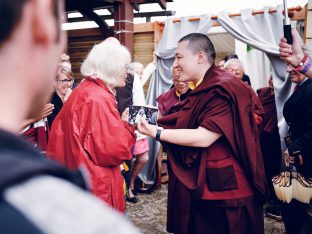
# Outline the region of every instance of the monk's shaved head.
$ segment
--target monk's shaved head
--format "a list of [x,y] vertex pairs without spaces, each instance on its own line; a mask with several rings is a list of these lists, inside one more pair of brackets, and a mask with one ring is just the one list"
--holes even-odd
[[187,48],[189,49],[195,54],[201,51],[203,51],[206,55],[209,63],[214,63],[216,57],[216,53],[213,45],[209,38],[205,35],[200,33],[192,33],[182,37],[179,41],[179,43],[187,40],[188,44]]

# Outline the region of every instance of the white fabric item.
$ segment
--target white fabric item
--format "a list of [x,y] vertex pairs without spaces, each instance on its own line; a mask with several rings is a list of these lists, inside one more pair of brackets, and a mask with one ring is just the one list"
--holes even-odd
[[[142,86],[141,81],[138,75],[135,72],[134,76],[133,87],[132,91],[133,95],[133,105],[145,106],[146,104],[144,95],[144,91]],[[146,137],[145,135],[141,134],[137,131],[135,131],[135,133],[137,136],[137,140],[145,139]]]
[[46,129],[47,118],[43,118],[45,119],[42,119],[38,121],[33,124],[34,126],[34,128],[43,127],[45,127]]
[[146,85],[145,84],[151,76],[156,69],[156,65],[152,62],[148,64],[144,69],[141,80],[142,86]]
[[259,50],[252,47],[252,48],[248,47],[248,50],[246,56],[246,61],[244,64],[245,69],[245,73],[246,75],[247,73],[250,78],[251,83],[252,87],[255,91],[263,87],[268,86],[268,82],[271,74],[271,64],[266,54]]
[[144,91],[142,86],[141,81],[138,75],[135,72],[134,76],[133,87],[132,91],[133,95],[133,104],[135,105],[144,106],[146,104],[144,95]]
[[278,46],[280,38],[283,36],[283,6],[279,5],[276,9],[278,12],[270,14],[269,11],[269,7],[264,8],[264,14],[252,15],[252,9],[241,10],[241,17],[232,17],[230,18],[227,12],[220,12],[218,15],[218,21],[224,29],[237,39],[258,49],[266,53],[272,64],[273,72],[272,70],[273,81],[275,92],[275,99],[277,108],[278,124],[280,136],[283,150],[286,147],[283,138],[286,136],[288,128],[283,116],[282,112],[284,104],[291,94],[291,89],[292,85],[288,79],[288,74],[286,71],[286,65],[283,61],[279,59],[279,53]]
[[139,232],[125,217],[102,202],[102,201],[68,182],[51,176],[41,176],[30,180],[20,185],[15,186],[9,189],[4,192],[4,199],[21,212],[41,230],[48,234],[66,234],[70,233],[81,234],[96,234],[111,233],[122,234],[124,233],[135,234]]

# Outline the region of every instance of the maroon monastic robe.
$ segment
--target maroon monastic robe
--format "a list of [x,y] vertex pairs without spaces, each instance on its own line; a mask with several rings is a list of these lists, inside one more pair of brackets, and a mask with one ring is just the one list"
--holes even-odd
[[274,93],[272,89],[268,87],[265,87],[259,90],[258,96],[260,101],[261,102],[265,112],[262,123],[258,127],[259,131],[259,135],[264,162],[267,178],[268,183],[271,190],[271,199],[276,199],[274,190],[272,185],[271,178],[279,173],[281,168],[281,164],[282,158],[280,137],[278,127],[277,112],[276,110],[275,97]]
[[179,98],[176,94],[176,90],[174,86],[173,88],[172,88],[159,96],[156,100],[158,103],[158,109],[160,113],[162,116],[166,116],[168,113],[171,107],[175,105],[179,100]]
[[[227,223],[221,225],[220,228],[227,228],[227,233],[238,233],[244,230],[248,230],[252,233],[263,233],[263,219],[262,210],[259,204],[267,198],[267,188],[261,152],[258,140],[258,132],[253,115],[255,112],[251,93],[245,88],[243,83],[236,79],[229,73],[218,69],[213,65],[207,72],[201,84],[189,94],[185,100],[178,103],[170,110],[170,114],[162,118],[158,122],[161,127],[172,129],[178,129],[185,128],[194,129],[200,126],[224,135],[208,148],[185,147],[163,142],[164,148],[167,153],[170,164],[171,173],[169,177],[168,206],[168,231],[178,233],[191,233],[197,230],[194,225],[199,219],[208,217],[209,209],[200,214],[194,208],[197,202],[208,202],[212,210],[218,207],[229,207],[238,209],[231,216],[227,210],[219,214]],[[218,233],[217,223],[207,220],[204,229],[209,233]],[[243,208],[247,210],[248,215],[243,216],[245,222],[240,218],[233,219],[239,214],[245,213],[239,208]],[[246,223],[247,227],[237,222]],[[204,207],[206,203],[198,206],[196,207]],[[258,205],[254,197],[258,200]],[[194,220],[195,215],[198,219]]]
[[264,119],[263,123],[259,126],[259,132],[264,131],[269,133],[273,133],[278,128],[277,115],[276,108],[274,92],[273,94],[270,87],[263,87],[259,92],[258,97],[264,109],[265,114],[264,115]]
[[123,187],[124,181],[120,171],[120,165],[123,161],[128,160],[132,157],[131,150],[135,142],[134,129],[125,122],[121,120],[117,107],[115,98],[103,81],[99,79],[86,78],[73,92],[54,121],[50,132],[48,149],[47,152],[50,157],[58,161],[70,169],[75,169],[82,165],[88,169],[91,179],[91,189],[93,193],[101,198],[107,203],[116,209],[123,212],[125,211],[125,203]]

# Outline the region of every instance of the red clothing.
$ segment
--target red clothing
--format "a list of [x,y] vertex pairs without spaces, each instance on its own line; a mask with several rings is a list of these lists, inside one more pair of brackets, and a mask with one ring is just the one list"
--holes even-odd
[[262,117],[264,116],[264,110],[262,105],[254,90],[247,84],[243,82],[243,83],[248,91],[252,96],[252,102],[254,106],[254,114],[253,114],[255,121],[257,125],[260,125],[262,121]]
[[[243,83],[236,79],[231,74],[218,69],[213,65],[207,72],[201,84],[189,94],[185,100],[178,103],[171,109],[171,113],[158,121],[160,126],[171,129],[178,129],[183,128],[194,129],[201,126],[211,131],[224,135],[208,148],[185,147],[163,142],[164,148],[167,153],[174,179],[175,187],[185,187],[179,190],[188,193],[181,196],[186,200],[181,200],[169,180],[168,209],[168,221],[173,220],[179,225],[187,225],[185,221],[189,214],[193,201],[198,200],[221,201],[215,205],[222,207],[241,207],[246,204],[246,200],[255,195],[258,201],[264,201],[267,195],[267,188],[261,153],[258,138],[257,128],[253,116],[255,112],[251,94],[245,87]],[[180,215],[172,216],[177,211],[171,210],[179,204],[184,207]],[[168,223],[168,231],[176,232],[177,228]],[[258,231],[260,234],[263,230],[263,224]],[[232,229],[229,233],[235,233]],[[181,222],[177,221],[181,217]]]
[[57,116],[52,125],[49,138],[50,139],[47,152],[50,157],[58,161],[70,169],[76,169],[82,164],[86,166],[90,174],[92,184],[91,189],[93,193],[118,210],[124,212],[125,208],[125,201],[123,191],[123,178],[120,171],[120,165],[123,161],[128,160],[132,157],[131,150],[135,142],[134,129],[121,119],[118,112],[115,98],[103,81],[99,79],[86,78],[73,92],[61,111]]
[[263,87],[259,92],[258,97],[264,109],[265,115],[264,113],[264,118],[263,123],[259,126],[259,130],[260,134],[263,130],[264,131],[268,133],[272,133],[276,131],[277,130],[278,132],[278,125],[276,107],[275,100],[275,96],[271,88],[267,87]]
[[48,141],[48,125],[45,121],[41,120],[39,122],[33,123],[29,125],[27,130],[21,134],[25,139],[40,150],[45,152],[47,147]]
[[174,87],[157,97],[156,101],[158,102],[158,109],[160,113],[162,116],[166,116],[169,112],[171,107],[172,107],[178,102],[185,99],[187,96],[191,91],[191,89],[189,89],[184,93],[179,96],[177,96],[177,91],[175,87]]

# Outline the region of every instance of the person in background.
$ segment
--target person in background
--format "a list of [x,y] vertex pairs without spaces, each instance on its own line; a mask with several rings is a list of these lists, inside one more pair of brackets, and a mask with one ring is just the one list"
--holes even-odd
[[296,68],[299,72],[312,79],[312,57],[304,53],[302,49],[300,44],[301,40],[300,36],[296,29],[292,29],[291,33],[292,33],[293,42],[292,45],[288,45],[286,38],[281,38],[279,45],[280,57],[282,60]]
[[91,178],[91,191],[112,207],[121,212],[125,212],[124,185],[124,181],[120,170],[120,166],[124,160],[128,160],[132,157],[131,150],[135,141],[134,128],[128,124],[128,109],[120,116],[118,110],[115,96],[117,87],[121,87],[125,86],[127,77],[126,68],[130,61],[130,53],[126,47],[114,42],[105,41],[94,46],[81,66],[81,72],[85,78],[83,82],[74,90],[53,123],[49,138],[50,136],[47,152],[48,156],[64,165],[70,169],[76,169],[81,166],[85,166],[89,173]]
[[51,0],[42,1],[32,0],[0,0],[0,66],[1,70],[0,79],[0,189],[1,196],[0,203],[0,233],[17,233],[30,234],[53,233],[57,234],[66,233],[86,233],[90,234],[107,233],[140,233],[123,216],[109,207],[85,190],[86,186],[79,174],[70,172],[63,167],[43,157],[40,152],[18,134],[25,119],[35,119],[39,117],[44,107],[48,103],[52,93],[55,76],[60,56],[66,45],[66,34],[61,29],[61,24],[64,17],[64,2]]
[[158,120],[159,127],[148,124],[143,118],[138,126],[140,132],[161,141],[167,154],[172,172],[169,178],[167,228],[168,232],[181,233],[264,233],[264,225],[262,204],[267,196],[267,188],[256,123],[253,118],[253,106],[250,98],[250,94],[243,84],[231,74],[215,67],[215,53],[214,46],[206,35],[198,33],[191,33],[181,38],[178,43],[175,55],[174,66],[179,72],[179,81],[186,82],[193,82],[196,86],[183,101],[178,102],[170,111],[169,115]]
[[[135,181],[138,175],[142,169],[149,159],[148,155],[149,147],[147,137],[143,135],[136,131],[137,139],[133,151],[133,155],[136,160],[129,162],[129,168],[131,168],[127,195],[126,199],[128,202],[137,203],[138,201],[137,197],[134,196],[138,193],[135,189]],[[143,88],[141,80],[142,76],[144,72],[143,70],[144,68],[142,64],[137,62],[129,63],[128,69],[128,73],[134,76],[133,81],[132,97],[133,105],[142,106],[146,105]],[[146,119],[144,108],[142,107],[137,116],[140,120],[139,114],[143,115]],[[137,119],[136,122],[137,124]]]
[[[290,138],[291,142],[287,142],[287,148],[284,153],[285,164],[292,164],[301,175],[308,179],[312,180],[312,169],[311,171],[312,163],[312,116],[312,80],[299,72],[296,68],[289,64],[288,63],[287,70],[289,73],[291,81],[296,84],[295,90],[286,102],[284,106],[283,113],[285,119],[289,127],[288,134]],[[287,234],[301,233],[304,222],[311,222],[311,217],[308,213],[309,205],[298,201],[296,199],[292,199],[290,203],[282,203],[281,206],[282,215]],[[306,55],[311,56],[311,49],[304,47]]]
[[272,177],[280,173],[281,167],[282,157],[280,137],[279,132],[278,125],[274,91],[272,74],[269,79],[268,86],[257,90],[259,100],[262,105],[264,110],[264,115],[261,124],[258,126],[261,149],[263,157],[266,174],[267,182],[269,186],[270,190],[270,199],[264,208],[266,215],[277,220],[282,220],[279,202],[275,194],[272,182]]
[[68,59],[70,57],[63,54],[61,58],[62,58],[62,60],[59,64],[56,76],[54,87],[55,90],[52,96],[51,102],[54,106],[54,108],[51,114],[47,117],[48,121],[49,128],[51,128],[53,122],[56,117],[62,108],[65,102],[66,102],[72,91],[72,86],[74,82],[72,70],[71,72],[71,65]]
[[234,58],[232,58],[228,60],[227,61],[224,65],[224,70],[231,72],[232,74],[244,84],[246,89],[248,90],[252,97],[252,101],[254,106],[254,116],[255,120],[258,125],[261,123],[262,119],[262,117],[264,114],[263,108],[255,92],[247,83],[242,80],[244,75],[244,66],[242,62],[238,59]]
[[220,60],[217,67],[223,70],[224,68],[225,60]]
[[128,72],[132,74],[136,73],[140,79],[141,81],[142,86],[144,86],[152,74],[156,69],[157,57],[154,51],[153,53],[153,59],[151,63],[150,63],[144,68],[143,64],[139,62],[133,62],[129,65],[128,70]]
[[23,137],[31,143],[34,147],[38,147],[38,149],[44,153],[45,153],[48,142],[48,131],[47,120],[46,118],[51,114],[52,114],[54,108],[54,104],[49,103],[45,105],[41,114],[38,118],[33,118],[25,120],[22,125],[22,129],[20,133]]
[[169,111],[171,108],[173,106],[178,102],[186,98],[187,94],[192,91],[189,87],[187,82],[185,82],[179,81],[179,73],[177,69],[178,68],[172,68],[172,72],[173,86],[171,89],[157,97],[156,101],[158,102],[158,108],[159,112],[158,114],[158,118],[160,118],[169,114]]
[[[242,77],[242,81],[246,83],[250,86],[251,86],[251,82],[249,76],[244,73]],[[235,54],[231,54],[226,56],[225,57],[224,59],[225,63],[230,59],[239,59],[237,55]],[[224,64],[223,67],[224,69]]]
[[[172,67],[172,74],[173,86],[166,92],[157,97],[156,101],[158,102],[158,119],[167,115],[170,113],[170,109],[177,103],[180,101],[184,100],[191,91],[192,91],[189,86],[187,82],[185,82],[179,81],[179,73],[177,69]],[[168,170],[168,158],[163,156],[163,148],[161,144],[158,155],[161,155],[161,183],[165,183],[168,182],[168,181],[170,170]]]

